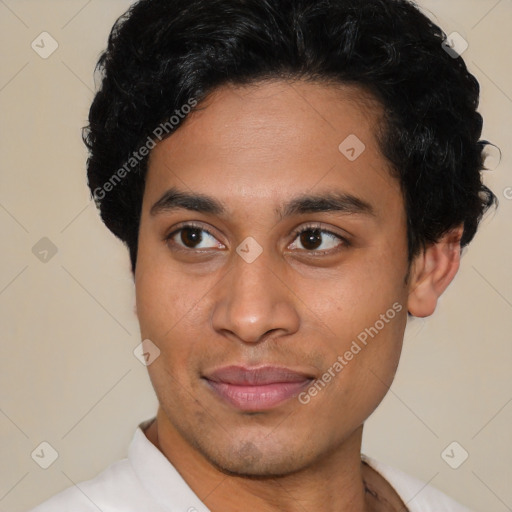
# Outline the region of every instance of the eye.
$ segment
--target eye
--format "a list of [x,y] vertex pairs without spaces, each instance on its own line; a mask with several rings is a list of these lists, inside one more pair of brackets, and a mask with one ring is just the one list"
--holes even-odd
[[[341,236],[319,227],[307,227],[296,232],[294,242],[289,245],[289,249],[296,249],[305,251],[322,253],[334,250],[344,245],[348,245],[348,242]],[[166,236],[166,241],[171,243],[180,248],[187,250],[226,249],[225,245],[220,242],[207,230],[201,227],[193,225],[185,225]]]
[[194,250],[195,249],[223,249],[226,247],[216,239],[211,233],[204,229],[193,225],[186,225],[177,230],[173,231],[170,235],[166,237],[166,241],[174,244],[181,248]]
[[324,229],[317,227],[308,227],[296,232],[296,237],[293,243],[288,247],[291,249],[298,249],[313,252],[328,252],[349,244],[342,237]]

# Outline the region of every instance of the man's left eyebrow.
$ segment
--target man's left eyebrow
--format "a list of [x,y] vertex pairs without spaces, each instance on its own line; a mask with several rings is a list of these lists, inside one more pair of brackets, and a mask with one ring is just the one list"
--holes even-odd
[[329,193],[320,195],[308,195],[300,196],[292,200],[283,207],[280,212],[282,218],[297,214],[303,214],[329,212],[339,212],[347,214],[360,214],[370,216],[376,216],[374,209],[371,204],[366,201],[351,194],[345,193]]

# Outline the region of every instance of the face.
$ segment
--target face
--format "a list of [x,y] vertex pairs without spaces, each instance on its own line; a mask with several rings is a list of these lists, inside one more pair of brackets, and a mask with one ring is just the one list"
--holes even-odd
[[406,217],[399,184],[391,175],[387,162],[381,154],[374,133],[381,109],[358,89],[314,83],[277,81],[242,87],[227,86],[217,89],[175,134],[158,144],[150,156],[142,210],[136,274],[137,310],[143,339],[149,339],[160,349],[160,356],[147,367],[170,431],[216,466],[231,473],[250,475],[284,475],[309,467],[335,452],[357,432],[385,395],[398,363],[407,315],[407,254]]

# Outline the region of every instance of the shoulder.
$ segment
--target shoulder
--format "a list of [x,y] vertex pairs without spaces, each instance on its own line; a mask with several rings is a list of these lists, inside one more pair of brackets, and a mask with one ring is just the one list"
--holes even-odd
[[[146,491],[139,481],[128,460],[124,459],[114,463],[93,479],[78,483],[70,487],[34,508],[28,512],[97,512],[101,510],[112,512],[118,511],[127,512],[147,510],[149,498]],[[159,509],[151,504],[151,509],[156,511]]]
[[363,454],[361,458],[385,478],[395,490],[407,507],[410,512],[471,512],[471,510],[460,504],[437,489],[401,471],[369,457]]

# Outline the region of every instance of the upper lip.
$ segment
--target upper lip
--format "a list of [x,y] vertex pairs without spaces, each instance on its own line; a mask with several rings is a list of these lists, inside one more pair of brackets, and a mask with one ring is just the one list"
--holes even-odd
[[313,377],[302,371],[294,370],[285,367],[273,366],[265,366],[250,368],[235,365],[233,366],[228,366],[217,369],[205,375],[205,378],[211,381],[225,383],[235,385],[262,385],[274,383],[301,382],[307,380],[313,379]]

